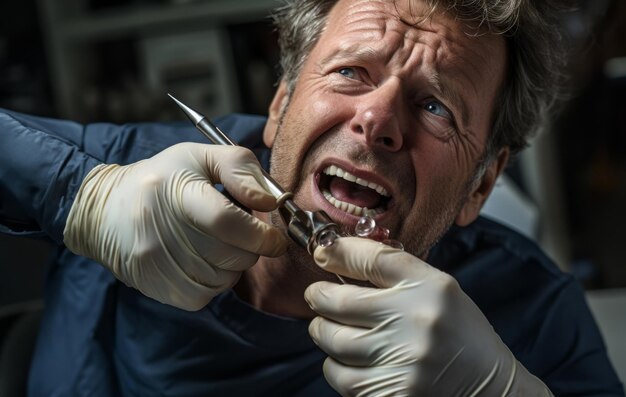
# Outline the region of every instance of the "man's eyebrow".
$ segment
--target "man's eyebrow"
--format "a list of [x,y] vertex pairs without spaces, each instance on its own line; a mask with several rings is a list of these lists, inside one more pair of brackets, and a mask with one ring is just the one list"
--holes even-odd
[[361,61],[370,60],[376,57],[380,57],[379,51],[375,50],[370,47],[365,47],[358,43],[353,44],[345,47],[339,48],[334,51],[326,57],[322,59],[319,63],[319,65],[324,66],[334,61],[340,60]]
[[468,111],[467,107],[465,103],[460,96],[457,91],[450,87],[438,72],[433,72],[428,78],[429,83],[439,92],[442,98],[450,102],[456,108],[461,112],[461,120],[464,126],[468,124]]

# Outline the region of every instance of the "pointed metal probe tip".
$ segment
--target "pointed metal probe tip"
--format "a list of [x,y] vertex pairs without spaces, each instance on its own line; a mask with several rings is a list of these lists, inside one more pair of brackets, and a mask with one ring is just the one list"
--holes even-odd
[[204,118],[204,116],[186,105],[177,99],[172,95],[168,93],[167,95],[178,105],[192,122],[196,125]]

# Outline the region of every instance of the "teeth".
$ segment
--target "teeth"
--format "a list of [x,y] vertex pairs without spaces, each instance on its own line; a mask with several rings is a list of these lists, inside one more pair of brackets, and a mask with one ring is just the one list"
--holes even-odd
[[350,214],[358,216],[364,215],[373,217],[385,211],[381,208],[373,209],[369,209],[361,207],[355,205],[350,203],[344,202],[333,197],[328,190],[323,190],[322,192],[324,196],[332,205],[341,210]]
[[386,197],[389,197],[389,195],[385,188],[373,182],[371,182],[361,178],[358,178],[350,173],[340,168],[335,165],[331,165],[324,170],[324,174],[331,176],[336,176],[344,179],[348,181],[356,183],[362,186],[367,187],[374,190],[379,194]]
[[[375,183],[362,178],[358,178],[354,175],[334,165],[329,166],[323,171],[326,175],[339,177],[349,181],[374,190],[379,194],[385,197],[389,197],[389,195],[385,188]],[[344,202],[333,197],[328,190],[323,190],[322,192],[326,199],[335,207],[345,212],[358,216],[375,216],[385,211],[383,208],[369,209],[357,206],[351,203]]]

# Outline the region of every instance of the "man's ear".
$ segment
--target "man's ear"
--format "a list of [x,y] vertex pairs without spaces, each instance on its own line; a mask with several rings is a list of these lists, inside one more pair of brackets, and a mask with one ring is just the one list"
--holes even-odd
[[482,207],[492,190],[495,184],[497,178],[503,170],[508,161],[510,151],[508,147],[500,150],[496,159],[491,161],[480,180],[476,182],[469,194],[466,202],[461,209],[454,222],[460,226],[466,226],[473,222],[478,216]]
[[284,110],[288,103],[287,86],[284,80],[281,80],[269,108],[268,119],[263,134],[263,141],[268,148],[271,148],[273,145],[280,119]]

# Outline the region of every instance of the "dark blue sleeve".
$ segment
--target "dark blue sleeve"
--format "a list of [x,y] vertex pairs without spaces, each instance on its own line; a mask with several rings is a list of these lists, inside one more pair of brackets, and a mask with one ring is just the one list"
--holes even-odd
[[72,122],[31,116],[2,110],[0,114],[0,232],[36,237],[45,235],[57,243],[62,243],[65,222],[75,196],[83,179],[90,170],[100,163],[112,163],[127,164],[150,156],[175,143],[196,138],[188,123],[116,125],[103,123],[84,125]]
[[[172,145],[182,142],[194,142],[209,143],[195,129],[191,123],[186,121],[167,123],[140,123],[121,125],[98,123],[83,125],[74,122],[31,116],[0,109],[0,232],[17,235],[46,236],[58,243],[62,243],[66,218],[82,181],[90,170],[101,163],[129,164],[149,157]],[[256,116],[234,115],[214,120],[218,126],[232,133],[231,137],[241,144],[252,148],[260,144],[260,132],[266,119]]]
[[[65,223],[72,202],[84,176],[102,161],[81,151],[79,147],[60,134],[54,134],[43,125],[32,126],[24,119],[14,113],[0,112],[0,231],[12,234],[35,236],[47,236],[57,243],[62,243]],[[65,130],[66,135],[75,138],[81,136],[82,128],[79,124],[54,122],[51,127]]]
[[581,287],[572,276],[564,273],[543,253],[537,245],[518,233],[487,219],[480,218],[465,228],[453,227],[431,252],[430,263],[451,274],[458,280],[463,289],[479,307],[499,335],[520,362],[534,375],[546,383],[556,397],[584,396],[589,397],[624,397],[623,387],[610,362],[601,335],[588,307]]

